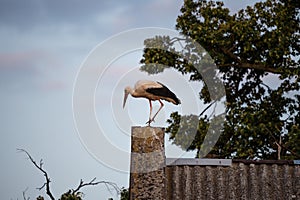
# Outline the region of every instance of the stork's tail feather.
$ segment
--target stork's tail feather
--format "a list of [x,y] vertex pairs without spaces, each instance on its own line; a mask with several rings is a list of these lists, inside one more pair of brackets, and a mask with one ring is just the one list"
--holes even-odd
[[175,103],[176,101],[176,105],[181,104],[180,98],[179,100],[176,96]]

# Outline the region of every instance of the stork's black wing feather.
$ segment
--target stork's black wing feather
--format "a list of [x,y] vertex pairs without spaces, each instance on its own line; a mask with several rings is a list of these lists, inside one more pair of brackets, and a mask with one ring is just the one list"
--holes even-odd
[[164,85],[162,83],[158,82],[162,87],[158,88],[150,88],[146,89],[146,91],[154,95],[155,95],[159,96],[163,98],[164,97],[173,99],[176,103],[176,105],[181,103],[180,101],[175,94],[171,91]]

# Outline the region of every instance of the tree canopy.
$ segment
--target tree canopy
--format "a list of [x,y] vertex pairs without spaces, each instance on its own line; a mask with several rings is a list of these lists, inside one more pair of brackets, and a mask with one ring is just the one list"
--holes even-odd
[[[185,75],[189,75],[191,81],[198,81],[202,83],[199,93],[199,99],[208,106],[226,96],[226,110],[221,135],[209,155],[222,158],[265,159],[299,159],[300,151],[300,101],[299,82],[300,78],[299,55],[300,17],[299,8],[300,3],[296,0],[267,0],[245,8],[233,14],[226,8],[222,2],[185,0],[180,14],[177,19],[176,29],[185,37],[190,38],[201,45],[212,58],[218,70],[211,71],[214,76],[206,76],[206,71],[213,67],[207,62],[206,54],[195,52],[194,47],[189,40],[185,40],[182,52],[177,52],[176,46],[180,39],[167,36],[158,36],[145,40],[145,47],[143,56],[141,70],[153,74],[162,72],[167,68],[172,68]],[[183,116],[176,112],[171,114],[166,131],[170,136],[172,142],[186,150],[198,150],[196,157],[202,157],[200,150],[204,146],[203,141],[209,127],[214,120],[218,120],[216,115],[208,116],[203,112],[197,116],[193,115]],[[214,91],[217,96],[213,97],[207,81],[221,82],[225,88],[225,94]],[[192,125],[189,121],[196,118],[199,123]],[[190,143],[185,142],[188,137],[193,137]],[[191,133],[196,130],[196,134]]]

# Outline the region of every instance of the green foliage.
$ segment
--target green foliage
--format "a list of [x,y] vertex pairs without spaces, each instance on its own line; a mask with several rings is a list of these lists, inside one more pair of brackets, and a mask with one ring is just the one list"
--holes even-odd
[[71,191],[73,190],[69,190],[69,191],[65,193],[61,196],[60,200],[82,200],[83,193],[81,192],[76,192],[75,194]]
[[121,196],[120,195],[120,200],[129,200],[129,189],[127,189],[123,187],[122,187],[120,192]]
[[[179,112],[175,112],[171,114],[171,118],[167,122],[172,125],[170,125],[166,130],[166,132],[170,133],[170,140],[171,138],[173,144],[180,146],[184,149],[189,150],[200,149],[201,147],[202,142],[200,141],[203,141],[207,133],[209,125],[209,121],[206,117],[202,118],[199,121],[199,117],[195,115],[181,116],[177,113]],[[199,152],[198,150],[196,157],[199,157]]]
[[[165,68],[173,68],[183,74],[188,74],[193,81],[200,81],[202,86],[199,92],[200,99],[206,104],[222,98],[216,86],[212,92],[209,87],[210,82],[223,82],[226,92],[226,115],[222,135],[210,153],[222,158],[269,159],[278,159],[278,150],[283,159],[299,159],[300,151],[300,121],[299,117],[300,103],[299,92],[300,86],[299,39],[300,25],[299,1],[293,0],[268,0],[256,3],[253,7],[249,6],[232,15],[228,9],[224,7],[223,2],[185,0],[180,15],[177,19],[176,27],[182,34],[191,38],[203,46],[203,50],[195,52],[195,46],[191,41],[161,36],[145,40],[145,47],[141,70],[153,74],[162,72]],[[166,129],[173,143],[186,150],[198,150],[197,157],[201,157],[200,150],[203,146],[203,142],[208,129],[217,116],[181,116],[177,113],[173,113],[167,122],[171,125]],[[215,78],[217,72],[210,70],[209,76],[205,73],[213,68],[208,55],[204,53],[204,49],[209,53],[218,68],[219,78]],[[277,80],[276,87],[265,82],[269,79]],[[178,43],[184,46],[182,50],[177,50]],[[212,97],[213,93],[217,95]]]

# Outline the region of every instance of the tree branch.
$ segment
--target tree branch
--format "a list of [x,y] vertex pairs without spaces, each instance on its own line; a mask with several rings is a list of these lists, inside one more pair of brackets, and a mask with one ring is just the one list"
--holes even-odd
[[[221,50],[224,54],[228,56],[235,61],[238,65],[237,67],[242,68],[248,69],[252,69],[261,71],[268,72],[275,74],[281,74],[285,71],[279,68],[273,68],[264,64],[256,64],[248,63],[244,61],[241,61],[235,54],[231,52],[231,49],[227,50],[224,48],[220,47]],[[289,69],[293,75],[294,74],[296,73],[296,69]],[[226,65],[221,65],[218,67],[228,67],[228,64],[224,64]],[[230,66],[232,66],[231,64]]]
[[29,200],[30,198],[29,196],[27,199],[26,194],[27,189],[28,191],[28,186],[22,193],[23,195],[23,199],[25,200]]
[[[172,45],[176,42],[184,41],[188,40],[185,38],[173,37],[174,38],[170,39],[170,42]],[[183,49],[183,46],[182,47]]]
[[[41,159],[39,163],[39,165],[26,150],[22,149],[16,149],[20,152],[25,153],[34,166],[42,172],[45,177],[46,181],[41,187],[37,188],[39,190],[43,190],[41,189],[46,188],[46,194],[49,196],[51,200],[55,200],[55,199],[51,192],[50,187],[50,179],[46,171],[42,168],[43,166],[43,160]],[[118,186],[118,185],[112,182],[104,181],[97,181],[96,183],[96,178],[93,178],[90,182],[86,183],[85,184],[81,178],[79,185],[75,190],[70,190],[70,194],[71,192],[72,191],[72,195],[78,195],[75,193],[78,193],[80,189],[81,189],[86,186],[95,185],[97,185],[103,183],[107,188],[110,193],[111,191],[111,187],[115,190],[118,195],[119,195],[121,190]],[[29,198],[26,199],[25,194],[25,193],[27,189],[23,192],[23,196],[24,200],[29,200]]]
[[41,159],[39,164],[36,163],[36,162],[26,150],[22,149],[16,149],[20,152],[21,152],[25,153],[30,160],[37,169],[38,169],[42,172],[45,177],[46,181],[40,188],[36,188],[40,190],[44,188],[45,186],[46,188],[46,193],[50,198],[51,200],[55,200],[55,199],[50,190],[50,182],[51,182],[49,177],[46,171],[42,168],[43,164],[42,159]]
[[218,100],[215,100],[209,104],[199,115],[199,117],[202,116],[213,104]]
[[81,179],[79,184],[77,188],[73,190],[72,194],[74,195],[81,189],[86,186],[91,186],[101,184],[103,184],[101,183],[105,184],[105,185],[110,192],[109,186],[113,187],[113,188],[117,193],[118,194],[119,194],[121,190],[120,189],[115,183],[106,181],[102,181],[94,182],[96,181],[96,177],[94,178],[89,182],[88,183],[84,183],[82,179]]
[[288,148],[284,145],[283,145],[281,141],[281,136],[279,141],[278,143],[276,138],[271,131],[267,128],[266,129],[273,139],[274,139],[275,143],[279,148],[280,145],[280,152],[282,148],[283,149],[284,149],[288,151],[293,155],[299,158],[300,158],[300,155],[294,152]]
[[282,74],[282,70],[278,68],[272,68],[267,66],[263,64],[254,64],[243,62],[244,63],[240,63],[239,66],[240,68],[244,68],[257,70],[261,71],[268,72],[275,74]]

